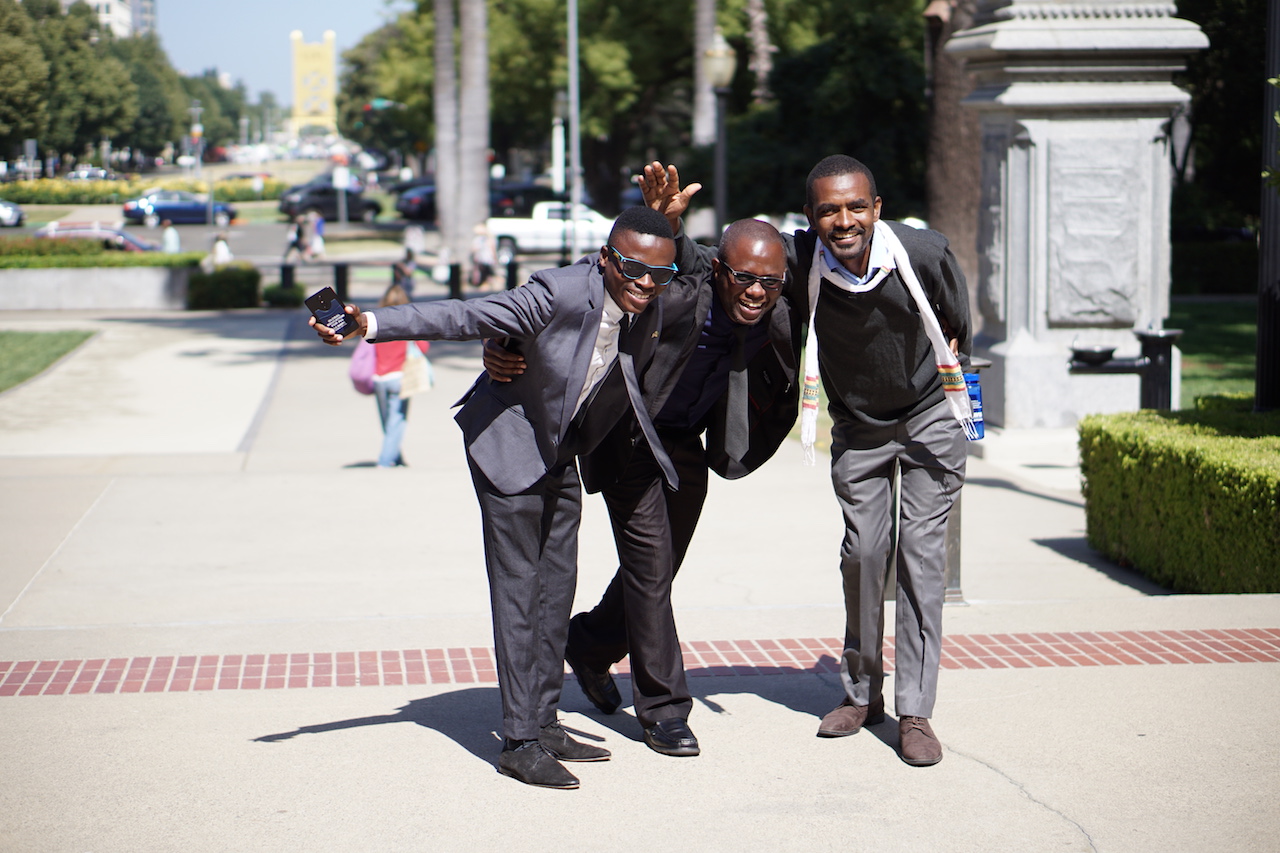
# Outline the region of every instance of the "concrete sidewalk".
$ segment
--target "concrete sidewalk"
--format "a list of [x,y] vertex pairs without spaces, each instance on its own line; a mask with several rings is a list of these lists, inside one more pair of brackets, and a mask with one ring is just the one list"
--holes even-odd
[[[840,699],[835,663],[842,629],[837,552],[842,526],[825,467],[803,468],[798,444],[740,483],[716,481],[674,596],[696,700],[690,723],[704,747],[698,759],[668,759],[645,748],[630,709],[601,716],[568,679],[561,708],[565,725],[614,751],[612,762],[574,766],[583,788],[565,793],[528,788],[495,773],[500,718],[476,506],[450,407],[480,369],[475,344],[433,344],[437,389],[413,400],[402,470],[371,468],[381,439],[374,403],[350,390],[346,351],[320,347],[295,312],[154,314],[9,313],[6,329],[90,328],[98,334],[49,373],[0,396],[0,529],[7,545],[0,587],[0,851],[584,850],[863,850],[1174,851],[1275,849],[1280,781],[1280,596],[1172,596],[1088,549],[1071,431],[991,435],[971,461],[963,505],[963,604],[946,609],[947,648],[934,723],[947,754],[936,768],[912,769],[897,759],[893,719],[850,739],[816,739],[817,719]],[[577,607],[593,605],[616,565],[607,519],[598,496],[585,501]]]

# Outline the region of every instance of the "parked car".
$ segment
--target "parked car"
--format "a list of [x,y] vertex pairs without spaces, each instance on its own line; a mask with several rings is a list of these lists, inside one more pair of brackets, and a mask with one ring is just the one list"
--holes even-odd
[[[546,201],[567,201],[565,197],[546,186],[527,183],[505,183],[492,185],[490,189],[490,217],[530,217],[535,204]],[[401,184],[400,196],[396,204],[396,209],[404,219],[420,221],[436,221],[436,189],[434,183],[426,184]]]
[[435,222],[436,216],[436,191],[434,185],[420,185],[405,189],[400,195],[395,206],[396,211],[406,220]]
[[[208,204],[207,199],[190,192],[174,190],[154,189],[136,199],[126,202],[123,207],[124,216],[127,220],[153,227],[166,219],[175,224],[208,224]],[[213,224],[223,228],[236,217],[237,210],[227,203],[214,201],[213,210]]]
[[120,180],[120,176],[115,173],[101,167],[89,166],[81,166],[64,175],[64,179],[74,181],[111,181]]
[[25,216],[21,207],[15,203],[3,200],[0,200],[0,226],[9,227],[17,227],[21,225],[24,220]]
[[496,216],[487,219],[487,228],[496,242],[498,265],[510,263],[517,253],[558,252],[569,242],[571,223],[575,227],[580,246],[595,251],[606,242],[613,225],[613,220],[584,205],[578,205],[576,217],[569,216],[570,204],[562,202],[541,202],[534,205],[530,217]]
[[406,180],[399,180],[382,183],[387,192],[395,194],[401,194],[415,188],[435,185],[435,179],[433,175],[416,176]]
[[97,240],[101,241],[105,249],[129,252],[152,252],[160,250],[160,245],[140,239],[121,229],[105,227],[94,224],[61,224],[54,222],[36,229],[33,236],[39,238]]
[[526,217],[531,216],[535,205],[542,202],[558,201],[563,202],[568,201],[568,197],[548,186],[532,183],[512,182],[491,185],[490,196],[491,216],[503,216]]
[[[282,195],[278,207],[281,213],[291,218],[315,210],[328,221],[338,221],[338,192],[330,183],[312,183],[292,188]],[[381,212],[381,205],[376,201],[364,198],[361,190],[353,187],[346,190],[347,217],[349,221],[363,221],[371,224]]]

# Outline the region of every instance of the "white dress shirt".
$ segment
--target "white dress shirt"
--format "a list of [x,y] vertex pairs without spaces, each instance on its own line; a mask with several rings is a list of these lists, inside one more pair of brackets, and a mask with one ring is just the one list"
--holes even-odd
[[593,388],[604,379],[618,354],[618,343],[621,321],[625,313],[606,290],[603,312],[585,382],[574,409],[576,415]]

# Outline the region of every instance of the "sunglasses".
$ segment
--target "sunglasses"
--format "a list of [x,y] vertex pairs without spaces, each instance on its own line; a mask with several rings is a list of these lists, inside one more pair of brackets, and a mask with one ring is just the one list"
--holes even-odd
[[614,257],[623,276],[630,280],[639,280],[648,274],[655,285],[663,286],[668,284],[679,271],[674,263],[668,266],[658,267],[649,266],[640,261],[625,257],[612,246],[605,246]]
[[765,276],[760,276],[747,272],[742,272],[732,269],[728,264],[721,261],[721,267],[726,270],[735,285],[745,288],[749,288],[758,282],[765,290],[778,290],[785,285],[785,278]]

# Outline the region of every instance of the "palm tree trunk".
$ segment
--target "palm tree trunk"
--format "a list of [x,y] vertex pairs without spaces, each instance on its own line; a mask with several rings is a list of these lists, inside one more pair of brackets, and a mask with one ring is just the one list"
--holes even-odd
[[749,68],[756,78],[752,93],[754,99],[758,104],[771,98],[769,79],[773,66],[772,54],[778,49],[771,42],[768,31],[768,14],[763,0],[748,0],[746,10],[749,23],[748,33],[751,46],[751,56],[749,62]]
[[979,117],[975,110],[962,106],[961,102],[973,89],[973,79],[962,60],[946,52],[944,48],[952,34],[972,26],[977,0],[953,0],[949,3],[931,3],[925,14],[929,21],[929,59],[932,70],[932,96],[930,106],[928,150],[926,164],[925,185],[929,227],[947,236],[958,263],[969,284],[971,315],[976,327],[981,321],[976,302],[978,265],[977,226],[981,188],[981,131]]
[[713,46],[716,22],[716,0],[697,0],[695,10],[694,35],[695,73],[692,134],[692,141],[695,146],[709,146],[716,142],[716,102],[705,66],[705,52]]

